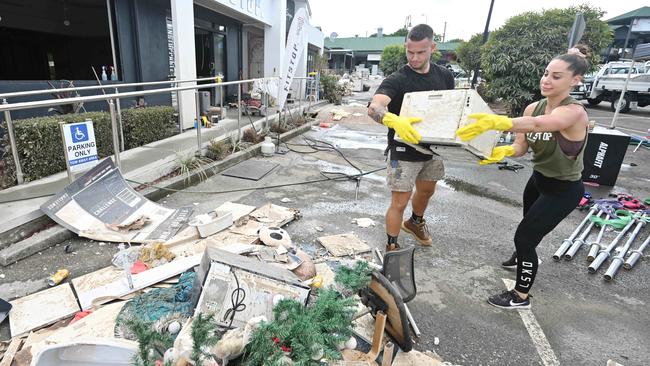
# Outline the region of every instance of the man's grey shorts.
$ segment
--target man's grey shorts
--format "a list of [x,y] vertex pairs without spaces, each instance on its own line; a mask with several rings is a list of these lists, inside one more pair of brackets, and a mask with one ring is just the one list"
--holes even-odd
[[387,170],[387,185],[391,191],[404,192],[412,192],[416,181],[438,181],[444,177],[444,164],[442,160],[439,156],[434,156],[431,160],[425,161],[411,161],[391,160],[389,155]]

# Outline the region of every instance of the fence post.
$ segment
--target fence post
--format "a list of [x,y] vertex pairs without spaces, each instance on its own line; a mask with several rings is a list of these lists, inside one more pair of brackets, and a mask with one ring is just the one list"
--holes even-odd
[[[7,131],[9,138],[11,149],[15,165],[17,182],[19,185],[24,183],[24,177],[20,163],[17,148],[13,126],[12,118],[8,110],[4,112],[5,121],[7,125]],[[6,99],[3,99],[2,104],[8,104]]]
[[[121,109],[119,98],[115,98],[115,102],[117,114],[117,119],[119,128],[120,142],[120,151],[124,151],[125,149],[124,135],[123,128],[122,120]],[[119,89],[115,87],[115,94],[119,94]]]
[[198,90],[195,91],[196,109],[196,119],[197,141],[197,155],[200,156],[202,155],[202,141],[201,130],[202,124],[200,112],[200,95]]
[[116,110],[115,105],[113,100],[108,100],[111,122],[113,139],[114,159],[116,165],[121,172],[120,150],[118,126],[117,125]]

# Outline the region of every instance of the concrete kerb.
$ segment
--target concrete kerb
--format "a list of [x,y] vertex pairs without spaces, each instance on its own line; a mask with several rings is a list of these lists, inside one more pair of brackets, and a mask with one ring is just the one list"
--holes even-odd
[[[33,219],[28,222],[0,233],[0,265],[5,266],[73,237],[74,233],[55,223],[38,209],[29,214]],[[169,193],[168,189],[180,190],[199,183],[201,178],[209,177],[260,153],[261,147],[260,143],[228,156],[223,160],[212,163],[203,167],[203,172],[195,171],[189,176],[175,177],[166,182],[163,182],[164,186],[149,187],[139,192],[152,201],[165,197]],[[305,124],[297,128],[279,135],[281,141],[287,140],[299,135],[311,128],[316,122]],[[221,140],[230,138],[237,131],[231,131],[222,136]],[[305,110],[307,105],[292,109],[290,113],[300,113],[300,109]],[[269,124],[278,118],[278,113],[268,117]],[[317,108],[328,103],[322,101],[311,106],[311,108]],[[247,128],[241,128],[242,132],[252,127],[248,126]],[[264,123],[264,120],[258,120],[257,123]],[[51,225],[55,226],[42,230],[46,227]],[[206,141],[203,148],[210,143]]]

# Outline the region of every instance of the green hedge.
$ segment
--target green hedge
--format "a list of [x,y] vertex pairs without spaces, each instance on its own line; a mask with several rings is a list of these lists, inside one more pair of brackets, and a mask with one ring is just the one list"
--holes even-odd
[[[91,119],[93,122],[99,157],[102,158],[113,154],[113,148],[110,115],[105,112],[90,112],[86,113],[61,115],[14,120],[14,131],[17,143],[17,147],[25,181],[33,181],[65,170],[65,163],[59,122],[73,123]],[[125,141],[125,148],[130,149],[174,135],[175,123],[174,108],[165,106],[143,108],[122,110],[122,118]],[[0,188],[6,188],[15,184],[15,169],[7,134],[5,134],[2,142],[5,150],[1,163],[2,177],[0,181]]]
[[125,140],[125,149],[131,149],[137,147],[172,136],[177,133],[175,110],[171,107],[165,106],[153,106],[155,107],[138,108],[122,110],[122,116],[123,132]]

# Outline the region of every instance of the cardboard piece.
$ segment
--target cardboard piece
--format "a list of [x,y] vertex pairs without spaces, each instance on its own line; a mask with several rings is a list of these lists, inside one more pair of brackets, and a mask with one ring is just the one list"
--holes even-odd
[[[412,125],[421,134],[423,143],[427,143],[435,145],[450,145],[463,147],[474,154],[483,157],[489,156],[496,145],[500,135],[500,131],[487,131],[469,142],[463,142],[455,135],[458,128],[474,122],[474,120],[468,120],[468,115],[475,113],[494,113],[474,89],[457,89],[453,90],[415,92],[405,94],[400,113],[401,116],[421,117],[422,121]],[[400,140],[397,135],[396,139]]]
[[339,257],[351,255],[353,256],[359,253],[369,252],[371,249],[366,243],[362,241],[353,233],[342,234],[320,237],[317,240],[329,251],[332,256]]
[[258,208],[249,215],[259,222],[265,224],[265,226],[274,227],[281,227],[294,220],[297,213],[296,210],[276,205],[270,203]]
[[230,202],[226,202],[214,210],[221,212],[228,211],[232,212],[232,217],[233,221],[237,221],[243,217],[251,213],[256,208],[253,206],[246,205]]
[[11,332],[12,337],[20,336],[28,333],[29,331],[43,327],[74,314],[80,310],[73,292],[68,282],[15,300],[11,302],[13,308],[9,315]]

